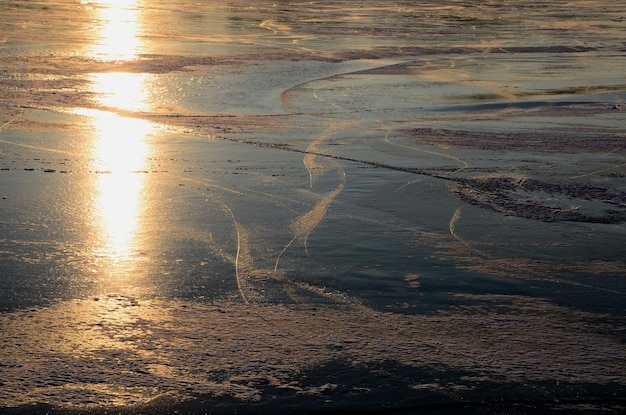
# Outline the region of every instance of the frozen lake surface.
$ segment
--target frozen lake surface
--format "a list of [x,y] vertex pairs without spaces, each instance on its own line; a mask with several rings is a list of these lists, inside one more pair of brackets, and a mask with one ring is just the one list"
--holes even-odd
[[299,413],[345,411],[444,413],[624,413],[626,409],[626,80],[626,3],[603,1],[373,2],[221,2],[122,0],[10,0],[0,6],[0,413]]

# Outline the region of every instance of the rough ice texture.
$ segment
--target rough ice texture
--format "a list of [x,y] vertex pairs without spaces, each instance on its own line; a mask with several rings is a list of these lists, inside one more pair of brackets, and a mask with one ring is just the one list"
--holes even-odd
[[[464,390],[473,390],[486,383],[515,384],[531,397],[534,387],[544,382],[561,382],[569,384],[619,384],[625,377],[626,359],[615,332],[609,336],[601,326],[588,323],[601,316],[565,309],[540,299],[520,296],[459,296],[473,303],[433,315],[407,315],[379,312],[348,300],[329,306],[289,305],[230,302],[207,304],[159,300],[143,300],[115,294],[100,297],[62,302],[47,308],[34,308],[0,316],[2,335],[0,350],[3,406],[38,403],[72,407],[109,406],[144,404],[165,394],[173,394],[182,400],[196,395],[227,396],[250,403],[268,400],[277,392],[319,395],[323,393],[332,402],[334,389],[366,396],[377,388],[380,372],[403,378],[409,387],[459,398]],[[372,373],[364,379],[319,377],[315,379],[302,378],[302,374],[332,363],[365,368]],[[429,376],[421,378],[410,371],[433,370],[465,373],[462,377],[439,384]]]

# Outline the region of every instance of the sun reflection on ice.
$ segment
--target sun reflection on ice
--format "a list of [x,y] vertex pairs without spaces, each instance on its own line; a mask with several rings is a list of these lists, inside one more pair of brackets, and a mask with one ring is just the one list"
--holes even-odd
[[141,119],[122,116],[117,113],[148,111],[150,107],[147,101],[150,89],[149,80],[146,74],[122,73],[99,73],[91,75],[92,83],[91,91],[96,95],[95,103],[102,109],[81,110],[82,114],[90,116],[94,129],[93,151],[94,171],[98,174],[95,189],[96,198],[95,203],[100,229],[101,256],[119,260],[131,258],[134,251],[133,240],[142,208],[141,193],[143,188],[149,147],[147,140],[154,127],[152,123]]
[[111,73],[97,73],[91,75],[92,81],[92,92],[97,94],[97,103],[103,107],[126,111],[147,111],[149,108],[148,99],[150,94],[149,75],[142,73],[109,72]]
[[[138,261],[144,258],[142,254],[145,250],[138,235],[144,222],[146,208],[144,188],[147,176],[150,147],[149,141],[156,125],[136,117],[141,113],[153,110],[150,100],[154,93],[155,78],[151,74],[120,72],[91,73],[87,78],[91,84],[89,90],[93,95],[93,108],[78,108],[73,112],[87,117],[91,127],[91,140],[90,171],[93,175],[90,194],[92,230],[91,236],[93,249],[93,271],[98,277],[98,290],[120,290],[124,292],[137,285]],[[143,41],[140,35],[144,0],[80,0],[93,15],[95,37],[87,52],[94,59],[111,62],[136,59],[143,46]]]
[[94,119],[94,123],[98,131],[98,137],[94,147],[94,153],[98,168],[97,193],[96,204],[102,228],[102,240],[105,244],[107,255],[114,258],[129,256],[133,250],[133,236],[136,230],[138,218],[141,213],[141,193],[145,176],[146,160],[148,153],[148,146],[146,139],[152,128],[151,124],[142,120],[120,117],[106,113],[103,117]]
[[142,43],[138,36],[139,18],[140,4],[142,0],[97,0],[92,3],[99,14],[97,20],[103,24],[98,31],[98,40],[94,45],[92,52],[95,56],[107,60],[126,60],[133,59],[139,50]]
[[97,256],[121,261],[132,258],[137,251],[134,240],[143,207],[141,194],[143,190],[149,150],[148,137],[155,128],[152,123],[141,119],[122,116],[115,112],[132,112],[150,109],[146,102],[148,87],[146,78],[141,74],[119,73],[105,73],[92,75],[92,90],[96,95],[96,105],[106,109],[80,109],[75,112],[89,117],[93,128],[92,171],[98,175],[94,185],[94,202],[99,239],[97,243]]
[[107,111],[82,109],[75,112],[89,117],[94,130],[92,152],[92,172],[98,176],[94,184],[94,201],[96,220],[99,224],[99,243],[103,251],[98,255],[113,258],[125,258],[133,253],[133,239],[143,207],[141,195],[148,167],[149,145],[149,137],[155,128],[153,124],[145,120],[123,117]]

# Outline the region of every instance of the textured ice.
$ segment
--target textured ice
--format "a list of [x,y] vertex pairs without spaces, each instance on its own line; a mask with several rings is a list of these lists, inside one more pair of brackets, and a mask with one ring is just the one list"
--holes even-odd
[[258,2],[14,0],[0,3],[0,410],[17,412],[238,413],[385,410],[507,412],[623,412],[626,381],[624,260],[626,203],[624,127],[624,8],[619,2],[555,1]]

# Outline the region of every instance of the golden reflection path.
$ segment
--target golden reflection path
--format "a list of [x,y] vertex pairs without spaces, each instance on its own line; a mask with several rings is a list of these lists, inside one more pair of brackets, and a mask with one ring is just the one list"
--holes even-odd
[[[145,208],[142,195],[149,149],[148,139],[154,128],[153,124],[141,119],[132,118],[132,114],[149,110],[148,100],[151,88],[149,75],[139,73],[111,72],[90,74],[91,90],[95,97],[96,109],[80,110],[79,112],[90,117],[93,128],[93,144],[92,148],[93,170],[97,175],[93,185],[94,239],[95,260],[103,274],[103,278],[132,284],[130,278],[140,251],[136,237]],[[143,0],[92,0],[87,2],[95,12],[95,41],[89,52],[93,58],[104,60],[127,60],[134,59],[142,44],[139,36],[140,18]],[[131,114],[127,118],[120,113]]]
[[133,59],[138,52],[142,44],[138,35],[139,31],[139,17],[141,4],[143,0],[98,0],[87,3],[93,6],[97,13],[96,20],[99,24],[97,28],[96,42],[94,44],[91,53],[95,58],[106,60],[126,60]]
[[119,259],[133,255],[133,239],[142,210],[141,193],[144,184],[146,159],[148,154],[147,136],[153,127],[146,121],[115,116],[109,113],[99,118],[93,118],[97,130],[94,150],[98,171],[95,204],[100,223],[101,239],[105,255],[115,259]]
[[92,74],[92,84],[91,91],[95,93],[97,103],[102,109],[89,109],[77,110],[80,114],[89,116],[94,130],[92,151],[93,171],[98,174],[94,186],[94,201],[96,220],[99,225],[97,233],[99,239],[98,244],[97,256],[108,258],[118,261],[131,258],[135,253],[133,238],[137,229],[137,223],[142,211],[141,195],[144,183],[149,146],[147,141],[154,128],[153,124],[141,119],[121,116],[113,111],[135,112],[148,109],[147,100],[149,88],[145,74],[117,73]]

